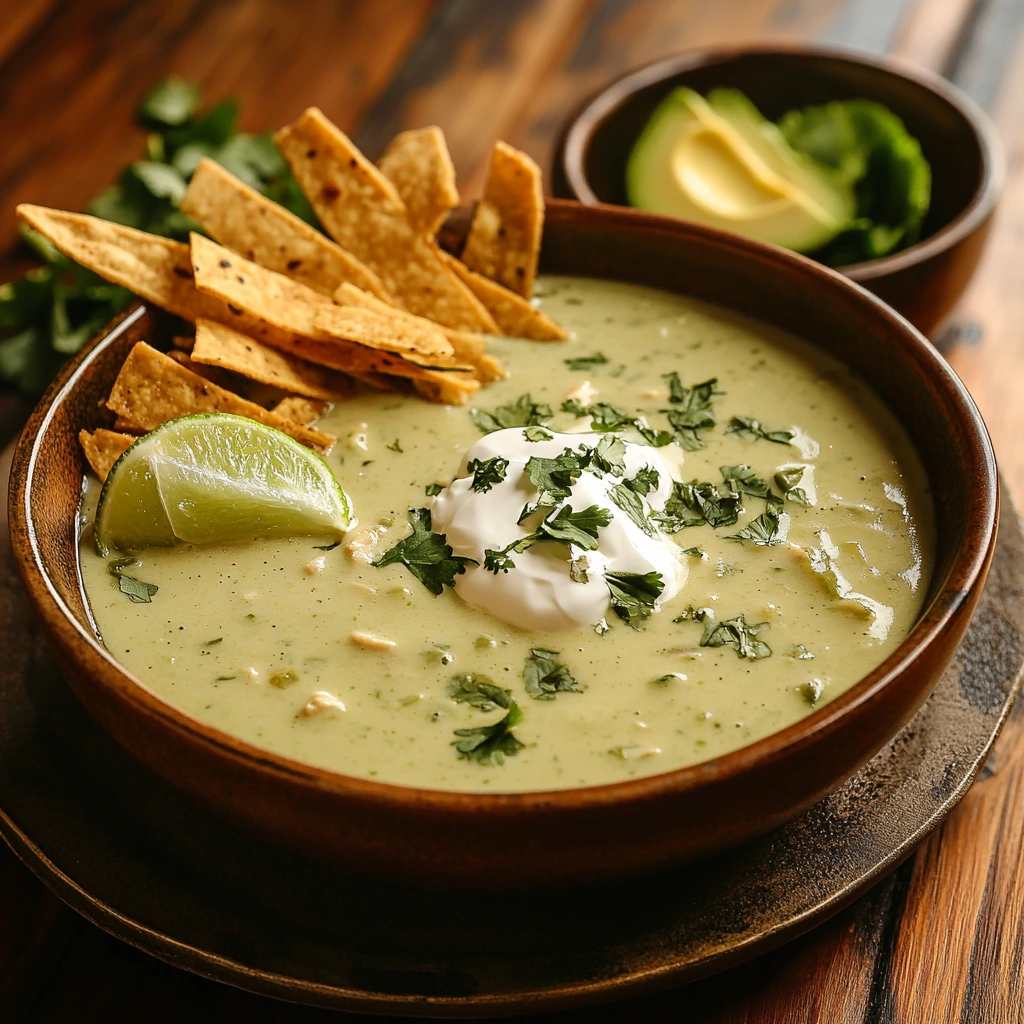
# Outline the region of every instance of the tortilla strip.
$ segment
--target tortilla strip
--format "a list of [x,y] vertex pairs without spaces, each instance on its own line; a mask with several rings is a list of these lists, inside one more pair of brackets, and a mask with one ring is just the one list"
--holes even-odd
[[139,437],[125,433],[121,433],[104,428],[98,428],[92,434],[83,429],[79,433],[79,440],[87,461],[100,481],[105,481],[110,470],[118,459]]
[[494,332],[497,324],[470,291],[443,265],[434,242],[412,224],[406,206],[389,180],[355,148],[348,138],[316,108],[309,108],[291,125],[278,132],[274,139],[327,232],[341,245],[376,272],[391,295],[403,308],[443,325],[462,330]]
[[544,215],[544,202],[540,170],[529,156],[498,140],[493,149],[483,196],[477,206],[462,254],[462,261],[470,268],[528,299],[532,295],[540,249]]
[[48,239],[64,254],[108,280],[177,315],[192,321],[199,317],[225,322],[228,312],[219,300],[199,293],[195,289],[188,245],[93,217],[21,203],[15,210],[18,216]]
[[524,298],[494,281],[468,268],[464,263],[447,253],[442,253],[445,263],[473,292],[490,311],[504,336],[540,341],[553,340],[564,340],[568,337],[567,332]]
[[233,375],[222,370],[215,366],[206,366],[193,360],[190,354],[178,349],[172,349],[166,354],[180,365],[219,386],[232,391]]
[[231,413],[247,417],[283,431],[307,446],[321,452],[329,451],[335,440],[332,436],[282,418],[204,379],[144,342],[138,342],[132,349],[121,368],[107,401],[107,407],[116,414],[139,424],[146,430],[152,430],[170,419],[195,413],[218,412]]
[[191,359],[196,363],[229,370],[249,379],[309,398],[330,400],[350,398],[355,390],[353,382],[347,375],[311,363],[274,348],[266,346],[239,332],[213,321],[199,320],[196,326],[196,337]]
[[[486,340],[483,335],[443,328],[443,333],[453,348],[455,359],[471,365],[480,381],[487,382],[504,378],[508,375],[499,361],[485,353]],[[429,324],[425,319],[395,308],[351,285],[343,284],[334,295],[335,301],[342,305],[350,305],[400,318],[410,323]]]
[[[435,235],[452,209],[459,204],[455,172],[442,130],[437,125],[401,132],[393,138],[378,163],[379,169],[393,185],[407,209],[409,219],[415,229],[430,236]],[[353,281],[360,288],[359,282]]]
[[388,297],[377,275],[353,256],[320,232],[283,207],[271,201],[211,160],[203,158],[194,173],[180,209],[200,224],[216,241],[266,268],[285,275],[328,297],[342,282],[349,282],[381,298]]
[[283,275],[264,268],[194,232],[191,237],[192,260],[197,288],[255,317],[282,332],[325,342],[340,341],[431,359],[452,356],[452,348],[438,328],[422,322],[416,325],[374,312],[342,308],[319,293]]
[[308,425],[320,418],[330,409],[330,402],[295,395],[286,397],[276,404],[271,410],[273,414],[303,425]]

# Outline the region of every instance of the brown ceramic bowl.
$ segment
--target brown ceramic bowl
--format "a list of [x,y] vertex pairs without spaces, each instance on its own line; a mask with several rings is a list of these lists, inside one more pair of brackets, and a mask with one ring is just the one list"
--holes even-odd
[[625,169],[629,153],[655,107],[674,88],[685,85],[703,94],[718,86],[744,91],[767,118],[774,120],[790,109],[836,100],[864,98],[880,102],[897,114],[920,143],[932,170],[932,200],[919,243],[889,256],[840,268],[841,272],[886,300],[926,334],[932,334],[963,293],[981,257],[1002,180],[1003,158],[992,124],[974,102],[942,78],[894,61],[841,50],[796,45],[695,51],[653,64],[619,79],[591,98],[566,128],[555,157],[555,193],[587,203],[626,204]]
[[840,275],[789,252],[690,224],[618,208],[554,201],[549,205],[541,269],[627,280],[677,291],[733,309],[804,337],[856,369],[895,412],[922,455],[936,503],[938,548],[935,572],[922,616],[910,635],[882,665],[840,697],[786,730],[712,761],[636,781],[555,792],[491,795],[438,792],[357,779],[288,760],[213,729],[164,701],[117,664],[95,637],[77,573],[78,506],[85,466],[75,436],[98,421],[98,408],[131,344],[154,330],[149,311],[139,305],[68,364],[36,409],[15,451],[10,498],[11,537],[22,578],[66,678],[95,718],[137,759],[223,813],[277,839],[344,865],[400,878],[487,884],[559,884],[635,874],[701,856],[769,830],[807,806],[859,768],[907,723],[953,657],[980,595],[995,541],[998,506],[996,467],[985,425],[966,391],[932,346],[893,310]]

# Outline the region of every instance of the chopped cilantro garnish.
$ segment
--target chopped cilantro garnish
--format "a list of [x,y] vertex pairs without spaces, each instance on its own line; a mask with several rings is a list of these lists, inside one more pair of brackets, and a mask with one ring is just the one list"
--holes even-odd
[[552,700],[559,692],[582,692],[582,688],[567,668],[556,660],[560,652],[544,649],[532,649],[523,669],[524,682],[529,696],[539,700]]
[[451,743],[462,757],[482,764],[499,766],[503,764],[506,757],[516,755],[526,745],[517,739],[511,730],[522,720],[522,713],[518,705],[514,700],[510,700],[506,715],[496,723],[486,726],[454,730],[454,735],[459,738]]
[[561,410],[581,418],[589,416],[591,420],[591,428],[596,432],[608,432],[633,428],[641,437],[645,443],[654,447],[663,447],[673,441],[673,435],[666,431],[661,431],[650,428],[642,418],[631,416],[623,410],[605,403],[600,402],[589,406],[584,406],[576,399],[571,399],[562,403]]
[[314,549],[327,552],[333,550],[339,546],[342,541],[337,540],[327,545],[313,545]]
[[504,480],[509,465],[508,460],[498,456],[485,460],[470,460],[467,466],[467,471],[473,475],[472,490],[479,493],[486,493],[493,487]]
[[795,436],[794,430],[768,430],[756,418],[740,416],[733,416],[727,429],[726,433],[735,433],[747,440],[763,439],[782,444],[789,444]]
[[671,495],[666,503],[664,511],[653,516],[660,527],[668,532],[675,533],[685,528],[707,524],[715,528],[731,525],[737,521],[740,509],[740,497],[735,494],[722,494],[714,484],[695,481],[684,483],[675,481]]
[[595,505],[576,513],[570,506],[564,505],[556,512],[550,513],[536,530],[501,549],[486,549],[484,567],[494,573],[510,571],[516,565],[510,556],[514,553],[521,553],[539,541],[550,540],[571,545],[585,551],[598,548],[597,533],[599,528],[609,525],[611,518],[609,511]]
[[553,434],[542,426],[535,425],[525,428],[524,433],[525,439],[530,442],[539,442],[553,439]]
[[443,485],[436,483],[431,483],[425,486],[425,492],[427,496],[436,496],[444,489]]
[[769,492],[769,487],[766,481],[761,478],[748,466],[744,464],[738,464],[729,466],[721,466],[720,470],[727,486],[733,492],[739,494],[745,494],[757,497],[766,498]]
[[625,472],[624,458],[626,451],[625,443],[618,437],[610,435],[603,436],[597,446],[589,452],[589,464],[588,468],[598,476],[605,474],[616,476],[622,476]]
[[658,487],[660,479],[658,471],[651,466],[643,466],[632,479],[624,480],[623,484],[641,496],[645,496]]
[[703,559],[706,557],[706,552],[701,548],[697,546],[693,546],[692,547],[682,548],[682,553]]
[[649,536],[654,536],[654,527],[649,517],[649,513],[639,493],[625,482],[613,485],[607,493],[611,499],[630,519],[636,526]]
[[815,656],[804,644],[794,644],[787,653],[788,657],[798,660],[812,660]]
[[571,560],[569,573],[571,581],[579,583],[589,583],[589,560],[583,555]]
[[491,711],[499,708],[508,709],[513,702],[510,690],[499,687],[488,676],[478,673],[463,673],[452,677],[447,687],[447,695],[454,701],[467,704],[482,711]]
[[454,555],[444,536],[431,531],[431,516],[429,510],[422,508],[408,510],[408,520],[414,532],[397,543],[372,564],[378,568],[401,562],[435,595],[441,595],[445,586],[454,587],[456,576],[464,573],[467,564],[477,564],[472,559]]
[[774,480],[786,499],[801,504],[810,505],[811,503],[805,489],[799,486],[804,477],[808,467],[803,465],[781,466],[774,476]]
[[622,572],[606,572],[605,577],[610,593],[612,607],[616,614],[634,629],[641,629],[643,624],[650,616],[664,589],[664,582],[661,574],[653,571],[645,574]]
[[108,565],[108,572],[117,578],[120,592],[128,597],[132,603],[152,603],[152,597],[159,591],[158,585],[139,580],[125,573],[125,569],[132,565],[140,564],[133,556],[112,560]]
[[734,618],[717,622],[707,621],[699,645],[705,647],[717,647],[728,646],[735,649],[739,657],[756,660],[768,657],[772,652],[768,645],[757,638],[758,634],[768,627],[768,623],[759,623],[747,624],[742,614]]
[[385,445],[387,449],[397,453],[403,453],[403,449],[400,443],[400,439],[396,438],[393,443]]
[[607,364],[610,361],[601,353],[599,352],[589,356],[565,358],[564,364],[572,371],[583,371],[599,365]]
[[475,424],[485,433],[507,428],[540,425],[552,417],[552,409],[545,403],[534,403],[530,394],[526,393],[520,396],[514,404],[499,407],[492,413],[475,408],[470,411]]
[[750,541],[759,546],[771,546],[783,543],[785,538],[781,529],[783,519],[776,502],[770,500],[765,511],[737,533],[732,535],[728,535],[726,539],[745,541]]
[[556,458],[530,457],[525,467],[526,474],[539,493],[537,500],[531,505],[525,506],[519,519],[520,523],[541,508],[551,508],[570,496],[572,486],[578,479],[584,468],[583,456],[567,448]]
[[689,387],[682,386],[678,373],[674,372],[663,376],[670,388],[669,400],[673,403],[674,408],[663,410],[675,432],[675,439],[685,451],[693,451],[703,447],[703,443],[697,431],[714,427],[717,421],[711,406],[711,396],[721,393],[716,391],[717,377]]

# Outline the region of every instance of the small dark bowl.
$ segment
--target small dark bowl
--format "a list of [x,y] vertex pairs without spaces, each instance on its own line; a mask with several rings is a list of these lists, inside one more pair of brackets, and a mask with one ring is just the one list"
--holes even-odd
[[77,572],[78,509],[85,467],[76,434],[98,424],[99,407],[131,345],[154,331],[155,317],[141,304],[109,327],[65,367],[35,410],[14,453],[9,504],[12,545],[21,576],[63,673],[90,713],[138,760],[225,815],[327,860],[398,879],[426,879],[456,884],[555,885],[638,874],[708,854],[769,830],[819,799],[867,762],[912,717],[949,664],[977,605],[994,548],[999,504],[994,453],[979,412],[957,377],[927,341],[889,307],[838,274],[787,251],[696,225],[629,210],[552,201],[545,222],[542,270],[632,281],[697,297],[790,331],[842,360],[866,380],[896,415],[921,455],[935,501],[937,538],[936,564],[922,614],[911,632],[883,663],[833,701],[786,729],[712,761],[622,783],[548,792],[503,794],[445,792],[381,783],[309,766],[251,745],[202,722],[166,701],[118,664],[96,636]]
[[1003,175],[1003,155],[993,125],[972,100],[940,77],[894,61],[841,50],[802,46],[777,46],[695,51],[648,66],[619,79],[591,98],[565,129],[555,157],[554,193],[588,203],[626,204],[625,169],[630,150],[654,109],[672,89],[685,85],[703,94],[718,86],[744,91],[767,118],[775,120],[790,109],[837,100],[864,98],[884,104],[903,120],[909,132],[919,141],[932,170],[932,201],[918,243],[900,252],[838,269],[891,304],[925,334],[932,334],[958,301],[975,271],[984,248]]

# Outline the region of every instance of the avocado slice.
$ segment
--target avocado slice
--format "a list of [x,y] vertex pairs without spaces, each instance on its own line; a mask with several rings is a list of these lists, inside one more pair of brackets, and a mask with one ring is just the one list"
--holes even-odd
[[744,95],[734,90],[713,90],[707,100],[688,88],[674,90],[656,109],[630,154],[626,174],[627,194],[630,204],[638,208],[703,223],[802,252],[817,250],[850,225],[855,218],[856,203],[852,188],[838,173],[791,149],[776,126],[765,119]]

